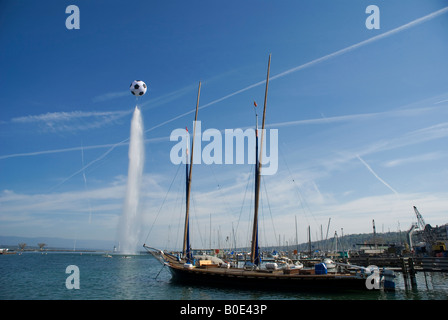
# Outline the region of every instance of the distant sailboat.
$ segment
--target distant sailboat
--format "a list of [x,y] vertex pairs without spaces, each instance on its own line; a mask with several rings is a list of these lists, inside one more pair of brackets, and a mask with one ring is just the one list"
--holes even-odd
[[[367,274],[365,268],[359,267],[354,272],[334,273],[328,273],[326,268],[318,268],[307,270],[299,263],[295,265],[286,260],[283,268],[266,263],[263,267],[258,240],[258,210],[260,187],[260,177],[262,166],[261,156],[262,152],[258,150],[258,125],[257,123],[256,134],[255,196],[255,200],[250,261],[242,267],[234,267],[218,258],[207,256],[200,256],[199,260],[195,261],[190,244],[189,223],[189,207],[191,191],[194,144],[194,131],[191,152],[191,160],[186,165],[186,207],[183,248],[181,253],[176,254],[153,248],[144,244],[143,246],[163,264],[169,268],[174,280],[206,285],[226,285],[238,288],[249,288],[258,287],[279,289],[286,288],[296,290],[305,288],[309,289],[336,290],[356,289],[367,290],[366,283]],[[265,120],[271,55],[269,55],[263,113],[261,137],[261,147],[263,142],[263,134],[265,126]],[[195,119],[197,119],[200,91],[201,86],[199,82]]]

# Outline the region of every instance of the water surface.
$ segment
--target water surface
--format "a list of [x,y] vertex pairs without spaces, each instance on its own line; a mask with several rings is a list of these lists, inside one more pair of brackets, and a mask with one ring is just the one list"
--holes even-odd
[[[444,273],[417,273],[417,290],[405,290],[402,274],[397,274],[396,282],[397,290],[392,293],[377,291],[334,293],[268,291],[240,288],[236,289],[201,286],[183,285],[172,282],[170,272],[150,255],[142,255],[126,257],[114,254],[111,259],[100,253],[26,253],[19,255],[0,255],[0,300],[7,300],[164,300],[448,300],[448,275]],[[79,268],[79,277],[80,289],[67,289],[66,280],[71,274],[66,274],[66,267],[73,264]]]

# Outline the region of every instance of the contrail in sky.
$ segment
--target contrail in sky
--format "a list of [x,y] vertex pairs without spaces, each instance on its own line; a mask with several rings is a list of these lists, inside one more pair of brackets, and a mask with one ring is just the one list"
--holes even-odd
[[[349,52],[358,48],[406,30],[420,24],[428,21],[448,12],[448,7],[444,7],[444,8],[412,21],[406,24],[381,34],[355,44],[322,57],[316,59],[296,67],[287,70],[271,77],[270,81],[283,77],[287,75],[328,60],[335,57]],[[203,109],[251,89],[264,84],[266,80],[262,80],[239,90],[217,99],[199,107],[199,109]],[[44,151],[40,152],[26,153],[0,156],[0,160],[12,157],[31,155],[35,155],[61,152],[79,150],[79,146],[74,148],[70,148]],[[148,132],[165,125],[176,120],[194,112],[194,109],[191,110],[156,125],[144,131]],[[111,144],[112,148],[114,148],[121,143],[128,141],[130,139],[126,139],[118,144]],[[86,149],[90,147],[85,147]]]
[[285,71],[281,73],[270,78],[272,80],[279,78],[291,73],[298,71],[316,64],[330,59],[353,50],[371,43],[385,38],[418,25],[418,24],[426,22],[438,16],[448,12],[448,6],[439,10],[420,18],[414,20],[406,24],[386,32],[363,41],[322,57],[301,65]]
[[[85,168],[84,159],[84,149],[82,144],[81,149],[81,153],[82,167]],[[85,171],[84,169],[82,173],[83,177],[84,183],[86,194],[87,192],[87,181],[85,173]],[[89,211],[89,224],[91,223],[92,211],[89,197],[88,199]]]
[[393,188],[386,182],[380,177],[379,177],[371,167],[358,155],[356,155],[356,156],[367,169],[382,183],[393,192],[397,195],[398,195],[398,192]]
[[[322,57],[316,59],[304,64],[287,70],[271,77],[270,76],[270,81],[277,79],[306,68],[346,53],[371,43],[385,38],[413,27],[419,24],[426,22],[435,18],[438,16],[448,12],[448,6],[439,10],[420,18],[414,20],[406,24],[381,34],[355,44]],[[225,96],[200,107],[202,109],[210,106],[258,86],[265,84],[266,80],[262,80]],[[190,111],[165,122],[167,123],[194,112],[194,110]]]
[[[293,68],[289,69],[271,77],[270,80],[278,79],[290,74],[307,68],[336,57],[377,41],[406,30],[420,24],[431,20],[439,16],[448,12],[448,7],[444,7],[444,8],[412,21],[401,26],[350,46],[311,61]],[[265,84],[265,80],[263,80],[253,84],[210,102],[200,107],[202,109],[209,107],[234,96],[261,85]],[[76,150],[80,148],[69,148],[51,151],[51,150],[42,152],[26,153],[0,156],[0,160],[16,156],[44,154]],[[98,158],[89,163],[83,168],[64,180],[64,182],[99,160],[103,158],[119,145],[127,142],[130,139],[126,139],[116,144],[113,144],[110,149]],[[155,126],[144,131],[149,132],[194,112],[194,109],[165,121]],[[359,158],[362,162],[364,161]]]
[[[316,59],[304,64],[287,70],[271,77],[270,76],[270,81],[277,79],[312,66],[349,52],[366,45],[393,35],[406,30],[415,26],[433,19],[447,12],[448,12],[448,7],[446,7],[420,18],[414,20],[406,24],[368,39],[355,44],[322,57]],[[263,80],[236,91],[199,107],[199,109],[204,109],[222,101],[258,86],[265,84],[266,80]],[[147,132],[171,122],[183,117],[194,112],[194,109],[191,110],[166,121],[165,121],[145,131]]]

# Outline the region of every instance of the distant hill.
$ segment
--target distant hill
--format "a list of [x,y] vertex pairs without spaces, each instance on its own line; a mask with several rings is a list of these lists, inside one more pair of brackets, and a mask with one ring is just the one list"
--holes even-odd
[[[335,250],[337,244],[338,251],[347,250],[354,250],[359,249],[359,244],[374,243],[374,241],[378,244],[393,244],[398,245],[406,243],[406,230],[401,232],[376,233],[375,238],[373,233],[343,235],[343,237],[333,237],[326,240],[314,241],[311,238],[311,250],[314,251],[316,250],[331,251]],[[286,251],[298,249],[299,252],[309,252],[309,243],[308,242],[297,245],[281,246],[277,249]]]
[[[9,236],[0,236],[0,248],[5,247],[11,249],[17,249],[19,243],[26,243],[26,249],[38,248],[38,243],[45,243],[47,249],[92,250],[105,250],[112,251],[115,244],[114,241],[92,240],[78,240],[70,239],[50,237],[31,237]],[[327,240],[319,241],[311,241],[311,247],[312,251],[319,250],[334,250],[337,242],[337,250],[351,250],[360,248],[356,245],[367,243],[373,243],[374,239],[373,232],[366,234],[351,234],[336,238],[332,237]],[[406,231],[399,232],[377,233],[375,238],[377,244],[404,244],[406,241]],[[270,246],[262,249],[273,250],[291,251],[298,248],[300,252],[308,252],[309,248],[309,243],[302,243],[298,245],[280,246]]]
[[[344,235],[343,237],[333,238],[327,240],[321,241],[312,242],[311,245],[316,249],[321,249],[323,248],[333,250],[335,249],[337,243],[338,250],[350,250],[359,249],[360,244],[372,243],[383,244],[391,244],[400,245],[406,243],[406,230],[401,232],[397,232],[377,233],[374,237],[374,233],[364,233]],[[302,250],[307,247],[308,244],[304,243],[302,245]]]
[[26,243],[26,249],[38,248],[38,243],[44,243],[46,244],[45,248],[50,249],[54,248],[61,249],[80,250],[87,249],[92,250],[96,249],[101,250],[113,250],[114,243],[113,241],[95,240],[80,240],[50,237],[31,237],[9,236],[0,236],[0,247],[5,247],[11,249],[16,249],[19,243]]

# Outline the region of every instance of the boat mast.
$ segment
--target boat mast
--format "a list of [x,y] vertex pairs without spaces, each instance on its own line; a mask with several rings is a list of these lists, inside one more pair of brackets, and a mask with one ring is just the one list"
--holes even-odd
[[255,197],[254,216],[251,249],[251,263],[258,265],[260,264],[260,257],[258,243],[258,210],[259,202],[260,180],[260,176],[262,164],[262,153],[263,141],[265,125],[265,117],[267,101],[267,97],[269,80],[270,65],[271,59],[271,53],[269,56],[267,73],[265,93],[263,115],[262,121],[261,144],[260,149],[260,153],[258,153],[258,121],[257,119],[256,138],[256,151],[255,182]]
[[[198,112],[199,98],[200,98],[201,82],[199,83],[196,108],[195,119],[194,123],[192,144],[191,151],[190,164],[187,163],[186,192],[186,210],[184,230],[183,253],[183,255],[186,259],[189,263],[191,259],[191,251],[189,235],[189,208],[190,202],[191,180],[193,162],[194,146],[196,126]],[[188,171],[189,168],[189,173]]]
[[296,239],[296,248],[298,254],[299,250],[298,235],[297,222],[297,218],[295,215],[295,223]]
[[311,242],[311,235],[310,226],[308,226],[308,236],[309,252],[309,256],[310,258],[312,253]]

